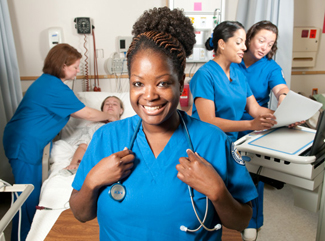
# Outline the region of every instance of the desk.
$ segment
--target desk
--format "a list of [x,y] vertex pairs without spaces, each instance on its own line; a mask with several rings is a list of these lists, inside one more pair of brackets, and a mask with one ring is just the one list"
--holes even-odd
[[248,171],[252,173],[259,173],[259,175],[280,181],[290,185],[294,193],[294,205],[316,213],[319,209],[321,193],[324,176],[324,165],[323,158],[316,159],[316,156],[311,156],[299,155],[311,147],[315,134],[315,130],[303,127],[297,127],[294,129],[282,128],[270,130],[261,133],[253,132],[241,138],[234,143],[241,155],[249,160],[246,164]]
[[[97,218],[86,223],[82,223],[76,220],[70,208],[67,210],[63,211],[58,219],[45,239],[45,241],[62,241],[60,240],[78,241],[99,240],[99,229],[98,225]],[[222,240],[225,241],[242,241],[240,233],[234,230],[226,229],[228,228],[223,227],[223,231]]]

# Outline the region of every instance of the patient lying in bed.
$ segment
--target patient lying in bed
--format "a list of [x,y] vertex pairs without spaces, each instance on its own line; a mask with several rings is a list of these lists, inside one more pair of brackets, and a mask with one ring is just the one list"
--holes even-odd
[[[86,127],[82,130],[80,138],[76,139],[74,145],[78,146],[75,152],[69,165],[64,169],[73,174],[75,173],[79,165],[91,139],[96,130],[106,123],[90,123],[85,126]],[[123,103],[118,97],[114,96],[109,96],[104,99],[101,105],[101,111],[111,114],[111,118],[109,119],[109,123],[120,119],[124,111]]]

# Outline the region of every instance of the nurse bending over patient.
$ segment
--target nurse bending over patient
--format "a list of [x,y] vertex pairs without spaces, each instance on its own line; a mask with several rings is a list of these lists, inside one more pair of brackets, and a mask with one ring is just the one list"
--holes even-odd
[[[67,44],[58,44],[50,50],[45,60],[43,68],[43,73],[28,89],[17,109],[14,115],[8,123],[5,128],[3,136],[3,142],[5,153],[11,165],[16,184],[33,184],[35,188],[22,207],[21,240],[25,240],[28,233],[36,210],[34,206],[38,205],[41,185],[42,181],[42,156],[44,147],[58,134],[68,121],[71,116],[92,121],[105,121],[111,118],[109,114],[87,107],[77,98],[73,92],[63,81],[74,79],[79,71],[79,66],[82,55],[74,48]],[[18,240],[18,215],[17,214],[13,220],[11,240]]]
[[[94,135],[75,176],[70,202],[71,209],[78,220],[85,222],[97,217],[99,223],[101,240],[221,240],[220,223],[229,228],[241,231],[246,228],[252,214],[250,202],[257,194],[252,181],[240,157],[225,134],[217,127],[188,116],[185,112],[177,111],[180,96],[184,86],[186,57],[191,54],[195,40],[194,28],[189,18],[185,17],[182,11],[165,7],[146,11],[133,26],[134,37],[127,54],[128,68],[130,79],[130,102],[137,115],[132,117],[104,125]],[[202,228],[192,208],[191,197],[193,198],[198,216],[211,231]],[[209,209],[205,211],[207,199]],[[197,228],[197,232],[190,232]]]

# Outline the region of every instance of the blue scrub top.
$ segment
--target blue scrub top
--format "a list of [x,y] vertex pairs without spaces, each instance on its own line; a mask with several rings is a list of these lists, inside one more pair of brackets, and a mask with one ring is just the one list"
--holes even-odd
[[[195,104],[195,98],[203,98],[214,101],[215,106],[215,116],[220,118],[238,121],[241,119],[246,106],[246,98],[252,95],[252,93],[244,75],[239,69],[234,67],[232,63],[230,66],[230,77],[232,81],[230,81],[221,67],[215,61],[211,60],[203,65],[194,75],[190,82],[190,90],[193,96],[194,103],[193,104],[192,116],[199,119],[199,116]],[[237,139],[238,132],[227,132],[226,134],[230,137],[232,141],[236,141]]]
[[[240,64],[234,64],[234,66],[240,70],[246,77],[253,94],[260,106],[268,108],[268,104],[270,97],[271,92],[274,87],[280,84],[286,84],[284,77],[283,72],[281,68],[273,59],[268,59],[267,55],[249,67],[247,69],[243,59]],[[241,120],[251,120],[254,118],[249,115],[245,110]],[[248,131],[240,132],[238,137],[241,137],[251,132],[249,129]]]
[[[199,224],[193,211],[187,185],[177,178],[176,166],[179,162],[179,157],[187,157],[186,151],[189,147],[184,127],[181,123],[159,156],[155,158],[141,126],[134,143],[132,150],[135,154],[134,167],[129,177],[121,182],[126,188],[126,197],[122,202],[114,201],[109,194],[110,186],[105,187],[101,190],[97,203],[97,216],[100,228],[100,240],[107,240],[217,240],[221,240],[221,231],[209,232],[203,229],[194,233],[184,232],[179,229],[182,224],[191,229],[197,228]],[[245,166],[238,163],[232,155],[231,143],[225,134],[217,127],[195,119],[182,112],[195,151],[213,165],[225,183],[229,191],[233,197],[244,204],[257,196],[256,189]],[[72,185],[74,189],[80,190],[88,173],[100,160],[129,146],[131,138],[140,119],[138,115],[126,119],[110,123],[102,127],[95,133],[80,165]],[[194,190],[194,200],[199,216],[203,219],[206,203],[205,196]],[[205,225],[210,228],[214,227],[220,220],[211,202],[209,200],[209,211]]]
[[58,134],[68,121],[71,114],[80,110],[86,106],[79,101],[71,89],[58,78],[47,74],[43,74],[29,87],[26,93],[12,118],[5,127],[3,140],[6,156],[10,159],[18,159],[30,164],[41,164],[41,160],[44,147]]
[[280,84],[286,84],[283,73],[281,67],[272,59],[269,60],[266,56],[261,59],[249,67],[247,69],[243,59],[240,64],[234,64],[234,66],[241,70],[246,77],[253,94],[260,106],[266,107],[267,109],[270,96],[270,93],[274,87]]

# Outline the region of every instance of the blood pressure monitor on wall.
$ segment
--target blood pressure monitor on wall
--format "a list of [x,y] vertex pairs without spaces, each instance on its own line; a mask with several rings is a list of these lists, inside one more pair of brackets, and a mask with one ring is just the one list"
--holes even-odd
[[91,34],[91,28],[92,30],[91,25],[90,18],[88,17],[78,17],[74,19],[74,22],[76,22],[76,24],[75,26],[77,30],[78,34]]

